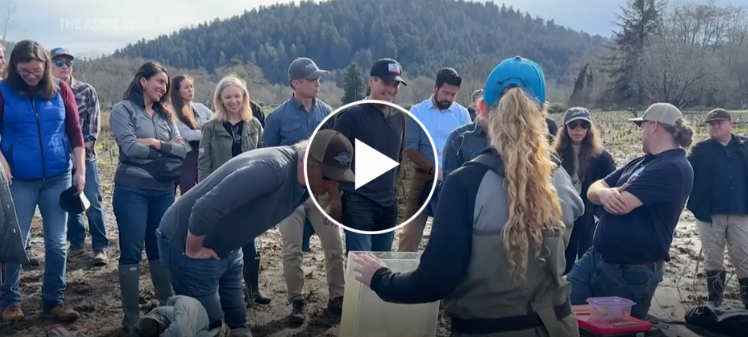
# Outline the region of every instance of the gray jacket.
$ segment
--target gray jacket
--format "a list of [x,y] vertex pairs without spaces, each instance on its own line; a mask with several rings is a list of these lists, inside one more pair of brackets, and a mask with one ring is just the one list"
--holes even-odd
[[16,263],[23,264],[28,262],[29,260],[24,247],[24,242],[19,224],[17,219],[14,202],[11,195],[7,177],[4,170],[0,168],[0,243],[0,280],[0,284],[3,284],[5,280],[5,263]]
[[[209,121],[213,115],[213,113],[208,107],[201,103],[192,103],[193,109],[195,116],[195,120],[199,129],[194,130],[182,121],[177,118],[177,124],[180,135],[188,142],[200,141],[202,136],[201,129],[205,123]],[[197,150],[196,148],[191,150]]]
[[[184,139],[179,145],[174,141],[180,135],[175,121],[164,118],[160,110],[164,108],[159,105],[155,107],[157,111],[151,118],[145,111],[142,97],[134,93],[132,99],[121,101],[113,106],[110,119],[110,128],[119,147],[119,163],[114,180],[115,184],[121,184],[135,189],[166,190],[173,189],[174,183],[158,181],[144,168],[126,164],[130,162],[141,165],[150,163],[162,156],[185,158],[190,149],[188,142]],[[161,146],[158,150],[137,142],[142,138],[152,138],[162,141]]]
[[[157,307],[149,312],[131,331],[129,337],[183,337],[187,336],[194,337],[223,337],[229,335],[229,330],[226,326],[215,328],[209,331],[210,321],[207,312],[201,303],[197,300],[193,298],[185,296],[172,296],[167,301],[166,306]],[[154,329],[146,322],[158,322],[159,329]],[[164,331],[159,334],[154,333],[155,330]]]

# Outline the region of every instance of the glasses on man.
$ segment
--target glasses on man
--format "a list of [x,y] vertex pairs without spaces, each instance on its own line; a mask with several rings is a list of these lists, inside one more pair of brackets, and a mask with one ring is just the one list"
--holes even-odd
[[61,60],[58,60],[54,61],[54,63],[57,67],[64,67],[62,66],[72,67],[74,63],[72,60],[64,60],[66,61]]

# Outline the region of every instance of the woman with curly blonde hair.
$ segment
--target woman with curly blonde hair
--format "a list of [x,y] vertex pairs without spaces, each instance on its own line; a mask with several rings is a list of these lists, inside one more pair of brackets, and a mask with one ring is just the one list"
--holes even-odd
[[444,299],[445,313],[451,317],[451,336],[531,337],[540,336],[568,337],[580,335],[569,301],[570,286],[563,276],[565,265],[564,251],[574,222],[584,211],[583,203],[565,170],[560,169],[560,160],[554,156],[547,138],[549,129],[542,113],[545,108],[545,85],[542,69],[531,60],[517,57],[504,60],[491,72],[486,83],[483,100],[479,104],[479,116],[487,120],[489,147],[476,158],[450,174],[445,181],[439,199],[430,240],[417,269],[408,273],[394,273],[380,260],[368,255],[359,255],[356,259],[357,280],[369,286],[385,301],[397,303],[426,303]]

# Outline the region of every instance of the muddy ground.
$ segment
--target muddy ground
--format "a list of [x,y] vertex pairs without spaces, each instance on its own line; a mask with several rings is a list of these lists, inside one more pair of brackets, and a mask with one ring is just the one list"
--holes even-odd
[[[261,236],[263,253],[261,283],[263,289],[274,301],[268,306],[256,306],[250,309],[250,319],[254,336],[282,337],[289,336],[307,337],[336,336],[339,319],[326,314],[327,290],[321,248],[316,237],[312,238],[312,252],[305,255],[306,284],[305,289],[311,318],[301,327],[286,324],[285,317],[291,309],[286,300],[286,291],[282,273],[282,248],[280,234],[275,228]],[[67,276],[68,288],[65,295],[66,303],[81,312],[82,318],[68,327],[75,328],[90,326],[96,327],[96,336],[122,336],[119,326],[121,318],[120,296],[117,277],[117,231],[111,207],[112,179],[115,166],[115,149],[105,143],[100,152],[100,176],[106,214],[107,234],[111,242],[110,265],[103,267],[93,267],[88,257],[71,259],[68,264]],[[705,293],[703,275],[696,270],[702,271],[699,242],[692,215],[688,212],[683,212],[671,251],[673,258],[667,266],[665,280],[661,285],[653,302],[652,313],[663,318],[682,320],[684,309],[704,301]],[[26,267],[22,273],[21,290],[23,297],[22,308],[26,314],[26,320],[15,324],[0,323],[0,337],[44,336],[44,329],[56,322],[43,318],[40,306],[41,276],[42,267]],[[640,153],[640,147],[637,143],[637,133],[627,127],[606,127],[605,145],[615,156],[619,165]],[[156,305],[145,261],[142,265],[141,292],[141,311],[146,312]],[[35,218],[32,230],[32,251],[35,256],[43,258],[43,241],[39,218]],[[728,301],[737,301],[737,282],[733,274],[728,292]],[[446,336],[445,322],[441,320],[437,336]],[[407,169],[400,185],[402,190],[408,185]],[[401,216],[404,210],[404,193],[401,193]],[[607,116],[600,119],[613,122]]]

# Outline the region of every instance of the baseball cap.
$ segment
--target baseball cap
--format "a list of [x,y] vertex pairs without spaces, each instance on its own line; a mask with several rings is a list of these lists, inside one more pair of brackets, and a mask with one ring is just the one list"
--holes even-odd
[[308,58],[296,58],[290,65],[288,69],[288,77],[289,81],[296,79],[318,79],[323,76],[329,74],[329,71],[319,69],[315,62]]
[[330,130],[320,130],[313,137],[309,146],[309,156],[315,160],[321,163],[322,172],[323,176],[336,181],[355,182],[355,178],[354,174],[350,168],[352,162],[353,152],[353,147],[348,138],[338,131]]
[[582,120],[591,123],[591,117],[590,113],[586,108],[580,107],[572,107],[566,111],[563,117],[563,121],[564,125],[566,125],[574,121],[578,120]]
[[714,121],[729,121],[731,120],[731,116],[727,111],[723,109],[718,108],[710,111],[707,115],[707,117],[705,123],[713,122]]
[[90,201],[86,197],[84,193],[79,193],[74,185],[60,194],[59,202],[62,209],[69,213],[76,214],[80,214],[86,211],[90,206]]
[[58,48],[53,48],[50,52],[50,54],[53,59],[57,57],[61,57],[63,56],[68,57],[72,59],[75,59],[71,52],[67,49],[66,48],[56,47]]
[[669,103],[654,103],[647,109],[641,117],[633,118],[628,120],[640,126],[645,121],[653,121],[667,125],[674,126],[679,118],[683,118],[682,112],[675,106]]
[[389,58],[384,58],[376,61],[373,65],[370,71],[370,76],[374,77],[378,77],[386,82],[399,82],[406,86],[408,85],[401,76],[402,74],[402,68],[400,64],[393,59]]
[[486,104],[493,105],[497,103],[502,93],[507,87],[514,86],[520,87],[528,94],[542,103],[546,103],[546,85],[543,72],[540,66],[531,60],[518,56],[506,59],[501,62],[492,70],[487,79],[484,89],[484,95],[483,99]]

